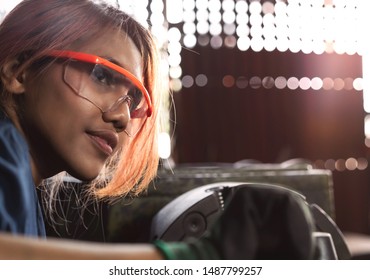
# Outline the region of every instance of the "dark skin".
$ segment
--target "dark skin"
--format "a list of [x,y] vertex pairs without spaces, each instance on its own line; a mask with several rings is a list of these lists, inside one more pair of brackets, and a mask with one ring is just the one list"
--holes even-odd
[[[123,131],[128,121],[127,117],[122,111],[118,110],[102,113],[93,105],[77,95],[73,91],[63,80],[63,63],[55,63],[41,75],[37,76],[29,71],[22,73],[22,80],[16,79],[11,80],[11,71],[7,90],[17,95],[21,102],[20,115],[15,112],[8,112],[12,117],[18,128],[25,136],[30,145],[34,179],[36,185],[43,179],[54,175],[62,171],[66,171],[77,178],[84,180],[92,180],[97,176],[108,158],[112,154],[127,141],[127,136]],[[114,59],[140,79],[142,71],[140,54],[130,39],[125,35],[112,31],[101,36],[92,42],[83,44],[79,43],[67,49],[98,55]],[[110,152],[108,147],[101,147],[104,140],[91,137],[100,133],[105,133],[116,138],[116,144],[110,147]],[[107,104],[111,104],[115,100],[104,100]]]
[[[6,111],[26,139],[30,147],[31,166],[35,185],[37,185],[44,179],[65,171],[81,180],[91,180],[98,176],[106,161],[119,148],[127,143],[128,137],[124,130],[128,120],[122,109],[103,113],[93,105],[77,95],[73,91],[63,80],[63,67],[61,63],[55,63],[42,76],[35,76],[30,70],[15,76],[15,71],[19,61],[13,60],[4,65],[1,75],[2,81],[8,92],[15,95],[17,100],[22,100],[15,105],[23,107]],[[54,239],[42,240],[20,236],[16,236],[6,233],[0,233],[0,259],[162,259],[162,256],[154,246],[149,244],[121,245],[111,245]],[[142,66],[140,53],[126,35],[113,30],[91,42],[78,43],[68,48],[71,50],[93,54],[103,57],[113,58],[128,70],[141,80]],[[107,134],[117,139],[116,144],[108,144],[103,136]],[[116,100],[106,100],[108,105]]]

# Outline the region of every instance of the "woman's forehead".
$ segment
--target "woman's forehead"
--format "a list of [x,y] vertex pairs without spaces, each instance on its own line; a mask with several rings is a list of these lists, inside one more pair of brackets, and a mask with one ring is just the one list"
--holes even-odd
[[82,39],[75,43],[70,46],[71,50],[92,54],[108,59],[131,72],[140,79],[142,75],[143,71],[143,63],[142,58],[140,52],[135,45],[132,39],[125,33],[121,31],[117,32],[116,30],[111,30],[95,36],[87,40]]

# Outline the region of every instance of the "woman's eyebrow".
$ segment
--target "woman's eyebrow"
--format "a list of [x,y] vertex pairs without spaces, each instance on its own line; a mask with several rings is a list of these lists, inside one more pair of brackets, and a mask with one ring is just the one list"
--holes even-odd
[[132,73],[131,70],[128,69],[130,69],[129,66],[124,65],[114,58],[109,56],[100,56],[100,57],[105,59],[110,62]]
[[117,65],[118,66],[123,67],[121,68],[125,68],[124,65],[123,65],[117,60],[111,57],[105,56],[100,56],[103,58],[109,61],[109,62],[113,62],[112,63]]

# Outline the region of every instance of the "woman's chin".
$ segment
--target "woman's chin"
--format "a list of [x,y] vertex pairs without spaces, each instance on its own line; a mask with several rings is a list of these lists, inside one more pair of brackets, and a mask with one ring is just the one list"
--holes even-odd
[[74,172],[72,171],[68,172],[70,175],[77,179],[85,182],[89,182],[95,180],[99,175],[101,170],[99,170],[94,172],[90,170],[87,172]]

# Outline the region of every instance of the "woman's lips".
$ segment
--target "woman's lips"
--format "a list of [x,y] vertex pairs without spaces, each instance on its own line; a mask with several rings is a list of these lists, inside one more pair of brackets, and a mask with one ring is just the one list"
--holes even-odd
[[86,133],[88,134],[88,136],[92,139],[94,144],[102,151],[107,155],[111,155],[116,147],[118,143],[118,136],[116,133],[109,131],[90,131]]

